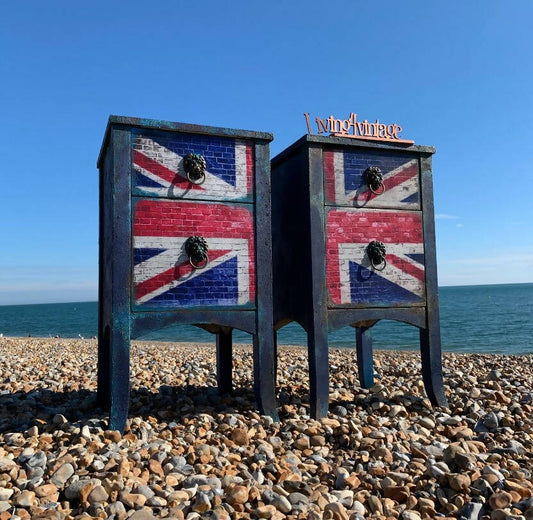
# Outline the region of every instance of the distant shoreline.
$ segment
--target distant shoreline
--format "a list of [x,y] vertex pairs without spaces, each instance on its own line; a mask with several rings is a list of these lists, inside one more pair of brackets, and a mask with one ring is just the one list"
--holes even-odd
[[[480,288],[497,287],[510,286],[529,285],[533,285],[533,282],[512,282],[510,283],[477,284],[471,285],[465,285],[461,284],[455,285],[439,285],[438,289],[463,288],[473,288],[477,287]],[[45,305],[68,304],[79,304],[92,303],[97,304],[99,300],[95,299],[89,300],[64,301],[44,302],[15,303],[0,303],[0,307],[24,306],[31,305]]]

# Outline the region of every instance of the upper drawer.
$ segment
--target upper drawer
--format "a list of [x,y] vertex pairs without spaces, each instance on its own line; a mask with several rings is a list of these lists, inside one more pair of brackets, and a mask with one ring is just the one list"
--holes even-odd
[[[326,205],[374,208],[420,209],[419,180],[419,156],[371,150],[362,151],[339,150],[324,150],[323,154],[325,191]],[[382,183],[378,188],[375,183],[373,192],[365,181],[365,171],[372,167],[378,167],[382,176]]]
[[[253,140],[242,140],[226,137],[170,132],[157,132],[141,129],[134,132],[132,136],[132,190],[135,195],[176,198],[211,200],[251,201],[254,171]],[[187,179],[185,159],[190,154],[199,154],[205,161],[205,175],[191,181]]]

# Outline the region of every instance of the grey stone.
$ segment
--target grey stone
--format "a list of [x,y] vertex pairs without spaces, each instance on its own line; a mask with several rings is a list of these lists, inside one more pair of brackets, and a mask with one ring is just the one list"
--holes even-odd
[[489,429],[489,431],[498,428],[499,424],[499,420],[497,415],[493,412],[488,412],[482,419],[482,421],[485,427]]
[[301,493],[297,492],[292,492],[288,497],[289,502],[293,505],[298,504],[305,504],[305,505],[309,504],[309,497],[308,497]]
[[126,511],[124,504],[121,502],[113,502],[106,507],[105,510],[108,515],[117,515],[121,513],[125,513]]
[[65,463],[57,469],[50,480],[54,484],[59,488],[64,487],[68,480],[73,475],[75,471],[73,466],[69,463]]
[[145,485],[139,485],[137,488],[137,493],[139,493],[143,495],[148,499],[149,499],[155,496],[155,493],[149,486]]
[[191,487],[197,486],[208,485],[208,477],[203,475],[194,475],[187,477],[183,483],[183,488],[193,488]]
[[273,493],[274,496],[272,501],[271,502],[272,505],[281,512],[286,514],[290,512],[292,508],[292,506],[290,502],[287,498],[276,493]]
[[84,478],[86,479],[77,480],[70,483],[68,487],[65,488],[64,493],[67,500],[74,500],[78,499],[80,491],[84,487],[89,483],[91,483],[95,486],[100,485],[100,481],[98,479],[94,479]]
[[97,485],[91,492],[88,497],[88,502],[92,504],[97,503],[102,503],[106,501],[109,497],[109,496],[107,492],[102,485]]
[[35,467],[45,468],[47,462],[47,458],[46,454],[42,451],[40,451],[36,453],[27,461],[27,466],[34,468]]

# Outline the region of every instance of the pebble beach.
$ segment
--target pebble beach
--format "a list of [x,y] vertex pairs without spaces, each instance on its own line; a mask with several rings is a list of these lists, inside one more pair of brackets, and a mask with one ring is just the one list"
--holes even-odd
[[93,340],[21,338],[0,338],[0,520],[9,519],[207,519],[332,519],[336,520],[389,519],[413,520],[439,518],[488,519],[533,519],[533,357],[444,353],[442,362],[449,408],[433,408],[425,396],[418,352],[380,351],[374,353],[375,387],[363,390],[359,385],[355,351],[330,349],[330,410],[327,418],[316,420],[309,418],[307,356],[305,348],[280,346],[277,378],[280,422],[258,414],[254,407],[251,347],[234,346],[234,394],[222,397],[217,393],[214,345],[133,342],[131,356],[131,404],[125,433],[108,430],[108,416],[96,404],[97,342]]

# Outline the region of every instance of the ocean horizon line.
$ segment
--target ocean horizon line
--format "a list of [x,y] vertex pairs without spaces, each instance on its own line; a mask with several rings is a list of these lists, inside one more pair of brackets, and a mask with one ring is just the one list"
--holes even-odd
[[[67,304],[88,303],[98,303],[98,299],[88,299],[86,300],[78,300],[56,301],[48,301],[44,302],[42,301],[22,303],[0,303],[0,307],[9,306],[43,305]],[[479,284],[468,284],[446,285],[439,285],[437,289],[453,288],[482,287],[508,286],[523,285],[533,285],[533,281],[528,282],[517,282],[501,283]]]

